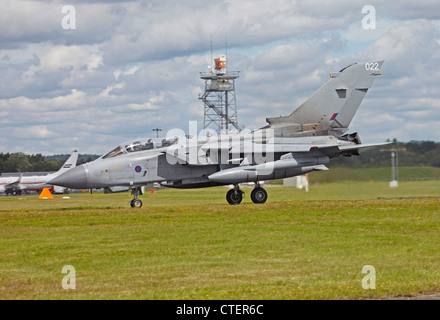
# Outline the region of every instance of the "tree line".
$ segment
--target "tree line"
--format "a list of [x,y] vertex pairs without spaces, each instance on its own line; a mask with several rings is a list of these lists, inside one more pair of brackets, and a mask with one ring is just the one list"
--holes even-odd
[[331,161],[329,167],[341,166],[353,168],[368,168],[387,167],[391,166],[391,153],[394,152],[394,155],[397,156],[399,166],[423,166],[440,167],[440,143],[431,141],[421,141],[399,142],[395,139],[392,144],[383,146],[381,147],[369,148],[362,150],[360,156],[346,157],[340,157]]
[[[349,158],[343,157],[339,157],[330,162],[329,167],[333,167],[342,166],[351,168],[366,167],[389,167],[391,164],[391,154],[392,150],[397,150],[398,160],[400,166],[425,166],[440,167],[440,143],[431,141],[421,141],[399,142],[395,139],[392,144],[381,147],[361,150],[361,156],[354,156]],[[34,172],[57,171],[68,158],[69,154],[49,156],[44,156],[40,154],[29,155],[22,153],[0,153],[0,173],[9,172]],[[87,154],[85,155],[80,155],[78,159],[78,165],[94,160],[100,156]]]

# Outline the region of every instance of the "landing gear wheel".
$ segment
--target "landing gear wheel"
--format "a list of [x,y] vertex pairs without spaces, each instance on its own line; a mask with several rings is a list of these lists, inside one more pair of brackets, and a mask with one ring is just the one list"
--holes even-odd
[[257,204],[261,204],[266,202],[268,196],[266,191],[265,189],[260,187],[255,187],[251,193],[251,198],[253,202]]
[[142,201],[139,199],[133,199],[131,202],[131,207],[141,208],[142,206]]
[[138,198],[139,195],[142,195],[142,189],[138,187],[139,188],[136,188],[132,189],[131,194],[132,194],[134,198],[131,200],[130,204],[132,208],[141,208],[142,206],[142,201],[139,199]]
[[232,189],[227,192],[226,198],[229,204],[233,205],[237,205],[240,204],[243,198],[243,192],[239,189]]

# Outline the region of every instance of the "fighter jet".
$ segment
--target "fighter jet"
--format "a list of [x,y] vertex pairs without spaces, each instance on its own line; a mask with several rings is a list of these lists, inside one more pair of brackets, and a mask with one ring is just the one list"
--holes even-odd
[[238,184],[252,181],[255,185],[250,197],[255,204],[265,203],[268,197],[267,193],[261,185],[262,181],[285,178],[328,169],[325,165],[338,156],[346,156],[359,155],[362,148],[382,145],[387,143],[369,144],[362,144],[358,133],[347,133],[349,125],[366,93],[371,88],[376,76],[380,75],[383,61],[355,63],[345,67],[338,72],[329,74],[331,79],[289,115],[280,117],[266,118],[267,125],[255,131],[207,136],[190,136],[167,134],[166,139],[137,139],[120,145],[96,160],[79,166],[68,171],[48,183],[73,188],[104,188],[105,193],[132,191],[131,207],[142,207],[142,201],[137,197],[142,194],[141,187],[153,182],[172,188],[198,188],[225,185],[234,185],[226,194],[227,203],[234,205],[241,203],[244,195]]
[[76,167],[78,156],[77,150],[74,150],[70,157],[66,161],[58,171],[54,173],[45,175],[41,175],[23,176],[22,174],[18,177],[0,177],[0,193],[5,193],[8,195],[21,195],[22,191],[27,190],[41,190],[46,187],[49,188],[53,187],[53,184],[48,184],[47,182],[66,172],[72,168]]

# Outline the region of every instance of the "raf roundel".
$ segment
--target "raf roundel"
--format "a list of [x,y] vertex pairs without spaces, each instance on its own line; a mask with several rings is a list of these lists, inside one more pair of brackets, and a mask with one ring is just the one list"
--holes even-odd
[[135,169],[136,172],[138,173],[142,171],[142,168],[140,166],[136,166]]

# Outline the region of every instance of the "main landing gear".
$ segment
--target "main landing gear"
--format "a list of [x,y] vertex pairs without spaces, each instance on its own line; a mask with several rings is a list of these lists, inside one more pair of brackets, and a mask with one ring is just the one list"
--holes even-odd
[[142,207],[142,201],[139,199],[138,198],[139,195],[142,195],[142,191],[140,187],[132,189],[131,194],[132,194],[134,198],[132,199],[130,203],[131,207],[135,207],[138,208]]
[[244,191],[243,193],[243,191],[239,189],[238,185],[235,185],[234,188],[229,190],[226,195],[226,198],[229,204],[233,205],[237,205],[240,204],[243,198]]
[[254,203],[259,204],[265,203],[268,197],[266,190],[258,185],[257,185],[253,190],[251,193],[251,198]]
[[[236,205],[240,204],[243,198],[244,194],[244,192],[240,189],[238,185],[234,185],[234,189],[231,189],[227,192],[226,197],[227,202],[232,205]],[[251,199],[254,203],[259,204],[265,203],[268,197],[266,190],[259,185],[261,184],[256,184],[256,187],[252,190],[251,195]]]
[[7,189],[6,191],[5,189],[5,194],[8,195],[20,195],[22,194],[22,190],[18,189]]

